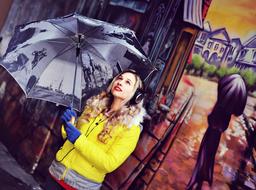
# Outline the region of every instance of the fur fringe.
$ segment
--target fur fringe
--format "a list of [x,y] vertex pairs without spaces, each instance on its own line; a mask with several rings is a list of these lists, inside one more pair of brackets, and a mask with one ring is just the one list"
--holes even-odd
[[[143,103],[142,101],[141,103],[127,107],[128,106],[124,106],[108,121],[108,125],[112,125],[113,126],[117,124],[121,124],[124,125],[129,128],[133,125],[139,125],[143,122],[143,118],[146,114],[146,110],[142,107]],[[106,92],[103,92],[98,95],[92,97],[88,99],[85,107],[80,119],[89,121],[87,119],[92,118],[96,117],[102,112],[110,106],[110,99],[107,94]]]

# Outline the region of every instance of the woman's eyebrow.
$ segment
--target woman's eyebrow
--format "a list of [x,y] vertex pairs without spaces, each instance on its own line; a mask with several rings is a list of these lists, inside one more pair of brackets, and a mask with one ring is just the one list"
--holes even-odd
[[131,81],[133,80],[127,79],[130,83],[131,84],[135,84],[135,82]]

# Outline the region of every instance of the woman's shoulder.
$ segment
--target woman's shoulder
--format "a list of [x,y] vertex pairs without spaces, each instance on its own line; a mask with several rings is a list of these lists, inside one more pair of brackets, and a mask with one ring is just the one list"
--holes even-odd
[[139,111],[135,114],[128,114],[122,122],[122,124],[126,126],[128,129],[137,130],[139,128],[141,132],[142,130],[142,125],[143,119],[146,114],[146,112],[145,108],[141,107]]
[[141,107],[139,112],[137,113],[139,114],[134,115],[131,120],[128,127],[130,127],[134,125],[139,126],[143,121],[144,116],[146,115],[146,111],[144,107]]

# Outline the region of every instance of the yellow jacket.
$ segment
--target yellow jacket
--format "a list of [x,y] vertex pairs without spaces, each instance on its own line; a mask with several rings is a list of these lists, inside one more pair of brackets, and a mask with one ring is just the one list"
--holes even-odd
[[[101,122],[104,118],[103,114],[99,114],[96,118],[90,118],[88,123],[83,122],[80,127],[81,136],[78,138],[73,145],[70,141],[66,140],[64,144],[56,154],[56,160],[64,165],[66,168],[65,172],[63,172],[63,178],[67,170],[71,169],[75,171],[81,175],[95,182],[99,183],[103,182],[104,178],[107,173],[111,172],[121,165],[128,157],[132,153],[136,146],[140,133],[140,127],[138,122],[137,125],[133,125],[128,128],[122,124],[115,128],[111,139],[105,144],[101,142],[97,139],[97,135],[101,132],[106,121]],[[84,134],[89,132],[91,133],[87,136]]]

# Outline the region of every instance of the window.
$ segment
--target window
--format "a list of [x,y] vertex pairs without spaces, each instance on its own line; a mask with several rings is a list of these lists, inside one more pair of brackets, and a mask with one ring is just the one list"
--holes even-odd
[[212,42],[208,42],[207,48],[208,46],[209,50],[212,46],[214,44]]
[[253,55],[253,62],[256,62],[256,50]]
[[231,46],[230,50],[230,54],[231,52],[233,54],[235,49],[236,48]]
[[244,48],[242,51],[241,49],[240,58],[246,57],[245,56],[247,52],[246,48],[245,50]]
[[194,52],[194,53],[199,54],[200,54],[201,50],[199,47],[195,47]]
[[216,44],[214,48],[214,50],[217,50],[219,46],[219,44]]
[[201,39],[200,37],[201,41],[204,41],[206,38],[206,33],[201,33]]

